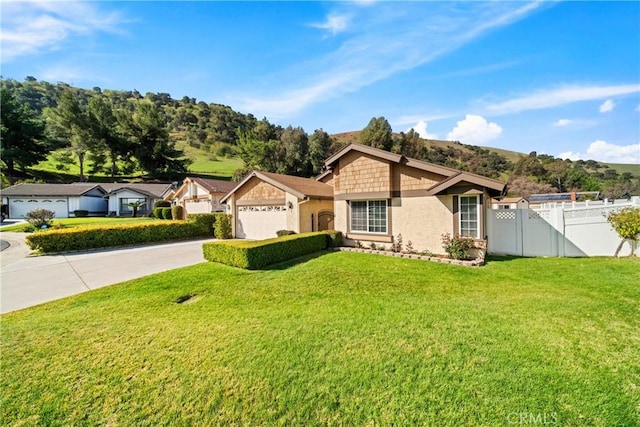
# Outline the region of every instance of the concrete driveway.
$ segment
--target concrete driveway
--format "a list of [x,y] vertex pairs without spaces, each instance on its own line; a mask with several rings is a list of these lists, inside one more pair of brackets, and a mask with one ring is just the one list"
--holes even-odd
[[109,249],[48,256],[26,257],[31,250],[25,245],[23,233],[1,232],[0,239],[10,245],[0,252],[0,313],[6,313],[110,285],[160,272],[204,262],[201,245],[208,240],[201,240],[143,246],[120,249]]

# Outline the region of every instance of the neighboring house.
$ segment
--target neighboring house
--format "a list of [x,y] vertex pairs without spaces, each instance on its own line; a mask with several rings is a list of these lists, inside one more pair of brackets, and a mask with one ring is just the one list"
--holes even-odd
[[161,200],[172,188],[171,184],[121,183],[75,183],[71,184],[20,184],[1,190],[3,203],[8,205],[8,217],[16,219],[24,218],[27,212],[36,209],[46,209],[54,211],[57,218],[65,218],[74,216],[74,210],[87,210],[91,216],[103,216],[108,214],[118,216],[128,216],[132,214],[132,209],[128,204],[135,201],[143,202],[137,213],[141,215],[150,212],[156,200]]
[[372,244],[389,246],[400,233],[405,244],[411,241],[414,249],[420,251],[426,250],[436,253],[443,253],[441,238],[443,233],[466,236],[476,239],[486,239],[487,211],[490,204],[484,201],[503,195],[506,185],[501,181],[433,164],[359,144],[351,144],[325,161],[327,171],[316,179],[331,186],[333,190],[335,221],[335,229],[343,232],[346,245],[355,245],[357,241],[367,245]]
[[97,183],[79,183],[77,184],[18,184],[1,191],[3,204],[8,206],[8,217],[15,219],[24,218],[28,212],[37,209],[47,209],[53,211],[57,218],[66,218],[73,215],[75,210],[87,210],[92,215],[105,215],[107,211],[107,202],[104,198],[106,191]]
[[290,230],[297,233],[333,229],[333,187],[313,179],[255,171],[250,174],[226,195],[220,202],[226,203],[233,218],[232,226],[234,238],[261,239],[276,237],[276,232],[280,230]]
[[568,202],[573,202],[589,200],[596,200],[600,199],[600,192],[596,191],[586,191],[584,192],[549,193],[545,194],[533,194],[528,197],[531,208],[539,208],[549,204]]
[[491,209],[529,209],[529,202],[526,198],[520,197],[505,197],[500,199],[493,199],[491,202]]
[[108,198],[108,209],[109,215],[118,216],[130,216],[133,212],[133,208],[128,204],[134,202],[143,202],[137,211],[139,216],[150,213],[153,209],[154,203],[158,200],[163,200],[166,195],[172,190],[172,184],[142,183],[106,183],[100,185],[107,193],[105,197]]
[[206,213],[225,211],[225,206],[221,203],[221,199],[234,189],[238,183],[229,181],[191,177],[187,177],[183,182],[182,186],[171,192],[165,196],[165,200],[169,200],[173,203],[184,207],[184,215]]

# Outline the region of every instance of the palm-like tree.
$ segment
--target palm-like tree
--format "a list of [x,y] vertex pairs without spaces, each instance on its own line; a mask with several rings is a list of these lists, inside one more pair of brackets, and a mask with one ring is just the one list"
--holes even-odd
[[137,217],[137,213],[139,208],[143,206],[146,203],[142,201],[135,201],[127,203],[127,207],[128,206],[132,208],[132,217]]

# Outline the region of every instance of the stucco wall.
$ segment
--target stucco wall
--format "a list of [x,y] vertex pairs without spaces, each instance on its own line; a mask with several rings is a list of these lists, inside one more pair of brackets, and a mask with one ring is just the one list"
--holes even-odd
[[[334,207],[332,200],[327,200],[311,199],[313,200],[303,201],[298,205],[299,215],[298,214],[299,222],[299,232],[301,233],[314,231],[318,231],[318,214],[323,211],[329,211],[333,212]],[[313,228],[312,225],[312,214],[313,216]]]
[[358,152],[350,152],[340,159],[338,173],[334,175],[333,184],[336,194],[391,191],[390,166],[389,162],[371,157]]
[[[410,240],[415,251],[428,251],[438,254],[444,253],[441,244],[441,235],[448,232],[453,235],[453,217],[452,213],[453,207],[452,196],[433,196],[429,197],[421,197],[393,198],[389,210],[389,234],[393,235],[394,239],[401,233],[405,245]],[[342,231],[346,238],[349,229],[348,224],[348,213],[349,205],[347,201],[338,200],[334,202],[335,226],[336,230]],[[372,240],[367,240],[364,233],[358,233],[360,243],[368,247],[373,240],[378,246],[390,246],[390,242],[381,241],[374,237],[379,235],[372,234]],[[345,238],[345,244],[351,246],[355,245],[355,240]]]
[[453,207],[452,196],[433,196],[429,197],[412,197],[400,199],[396,198],[392,199],[391,230],[395,238],[401,233],[404,244],[411,241],[415,251],[429,251],[437,254],[444,253],[441,243],[441,235],[448,232],[453,235]]

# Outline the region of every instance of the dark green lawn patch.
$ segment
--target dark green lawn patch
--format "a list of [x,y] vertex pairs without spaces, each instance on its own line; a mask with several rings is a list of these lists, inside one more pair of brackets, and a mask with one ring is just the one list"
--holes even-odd
[[[636,259],[492,259],[481,270],[355,253],[337,252],[290,263],[287,269],[248,271],[211,263],[170,271],[2,316],[2,363],[0,415],[4,424],[111,425],[365,425],[509,425],[515,414],[545,415],[557,425],[624,426],[640,425],[640,262]],[[185,295],[198,295],[197,304],[176,304]]]

